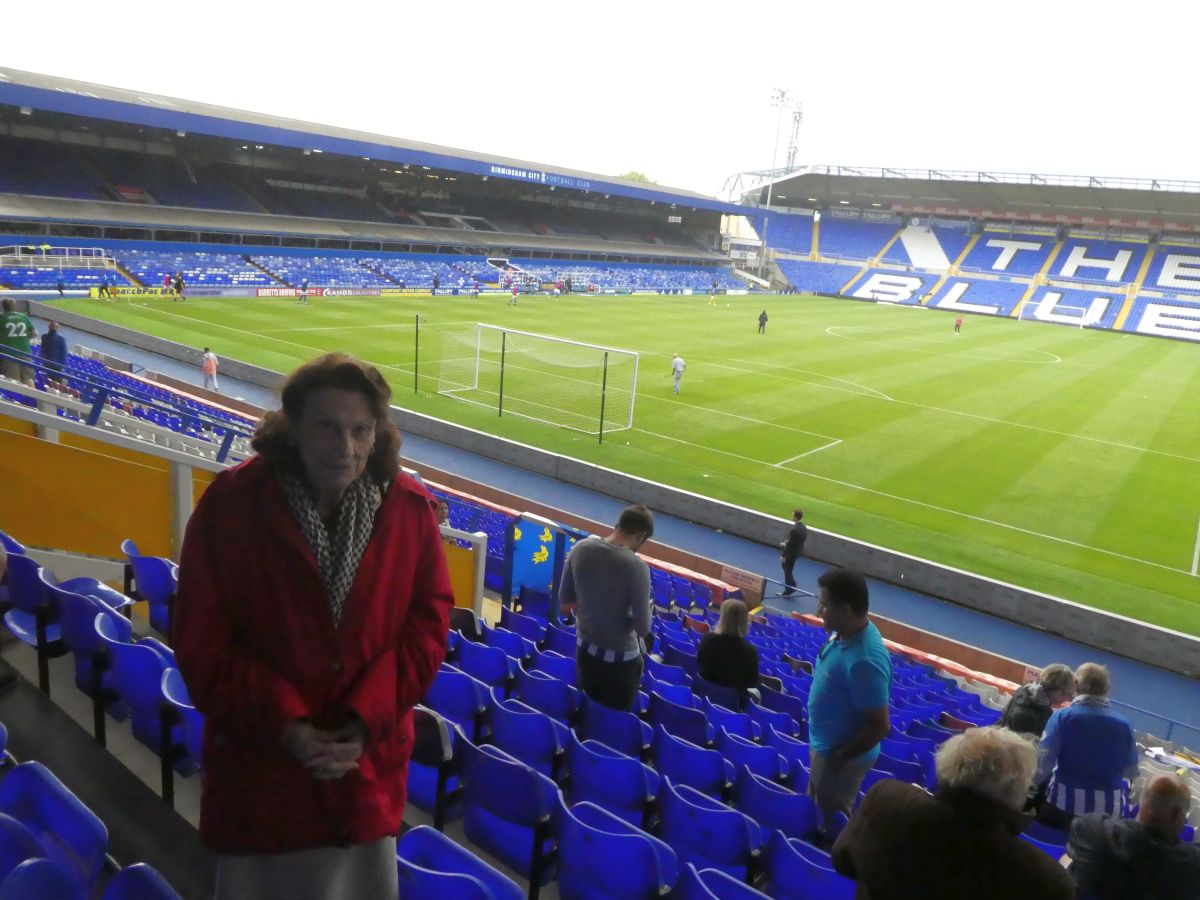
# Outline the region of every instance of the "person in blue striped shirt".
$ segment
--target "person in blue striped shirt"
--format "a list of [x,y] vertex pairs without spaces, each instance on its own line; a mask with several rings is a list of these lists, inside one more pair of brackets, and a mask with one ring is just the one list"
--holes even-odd
[[1047,803],[1042,812],[1043,820],[1058,827],[1066,827],[1074,817],[1094,812],[1120,816],[1126,799],[1128,787],[1125,780],[1138,774],[1139,755],[1133,730],[1128,721],[1111,707],[1109,700],[1110,681],[1107,669],[1099,664],[1085,663],[1075,672],[1078,694],[1071,705],[1055,711],[1048,721],[1041,740],[1042,755],[1037,784],[1049,783]]

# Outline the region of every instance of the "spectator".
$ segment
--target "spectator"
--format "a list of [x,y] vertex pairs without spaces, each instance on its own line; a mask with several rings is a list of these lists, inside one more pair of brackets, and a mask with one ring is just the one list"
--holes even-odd
[[700,676],[713,684],[737,689],[744,703],[748,691],[759,684],[759,660],[757,648],[746,639],[749,630],[748,611],[745,603],[736,599],[727,599],[722,603],[719,619],[714,629],[704,635],[697,650],[697,663]]
[[60,298],[61,299],[65,297],[65,284],[60,274],[56,281],[56,288]]
[[48,380],[57,385],[61,384],[67,360],[68,350],[66,341],[58,331],[57,323],[49,321],[46,333],[43,337],[41,343],[41,354]]
[[879,741],[891,731],[888,707],[892,677],[890,657],[877,627],[869,621],[869,591],[863,575],[844,569],[830,569],[818,578],[819,596],[817,612],[830,636],[815,661],[808,705],[811,764],[809,791],[828,822],[837,811],[849,816],[864,776],[880,753]]
[[182,550],[174,640],[179,669],[205,722],[200,828],[203,841],[217,856],[217,899],[396,897],[395,843],[406,799],[405,771],[413,740],[412,709],[429,687],[444,656],[452,594],[432,497],[423,486],[399,472],[399,435],[388,419],[390,389],[378,370],[344,354],[326,354],[298,368],[282,384],[282,409],[266,413],[253,436],[257,456],[216,476],[190,518]]
[[1055,708],[1072,700],[1076,693],[1075,677],[1073,672],[1064,664],[1052,664],[1042,669],[1037,681],[1023,685],[1014,692],[1001,717],[998,724],[1038,740],[1044,731],[1046,724]]
[[764,309],[758,318],[758,334],[764,334],[768,319],[767,313]]
[[649,568],[636,554],[653,533],[653,515],[645,506],[631,505],[622,511],[614,531],[606,538],[592,536],[576,543],[569,553],[564,567],[559,594],[560,608],[576,608],[578,645],[577,660],[579,687],[590,700],[619,710],[631,710],[637,695],[643,667],[644,640],[651,630],[651,598]]
[[781,596],[789,596],[795,592],[796,584],[794,573],[794,567],[796,562],[802,555],[807,536],[807,526],[802,523],[804,512],[800,509],[795,509],[793,515],[793,523],[782,551],[780,559],[784,574],[785,588]]
[[1054,858],[1018,837],[1026,820],[1020,812],[1036,767],[1036,747],[1031,741],[1005,728],[971,728],[945,742],[936,755],[938,790],[932,795],[914,785],[888,779],[874,784],[832,849],[834,869],[857,882],[857,898],[871,900],[1013,900],[1068,900],[1074,895],[1071,879]]
[[218,362],[217,358],[211,351],[209,347],[205,347],[203,351],[202,360],[202,369],[204,377],[204,387],[209,390],[218,391]]
[[1110,686],[1108,672],[1102,665],[1085,662],[1075,673],[1078,694],[1071,705],[1052,713],[1040,742],[1043,752],[1037,785],[1049,783],[1047,804],[1042,809],[1042,820],[1057,827],[1067,827],[1073,817],[1094,811],[1119,816],[1124,801],[1126,777],[1137,776],[1139,756],[1132,728],[1124,717],[1112,710],[1108,698]]
[[16,311],[15,301],[10,298],[4,298],[0,307],[0,374],[9,379],[23,383],[29,387],[35,387],[34,369],[32,363],[31,341],[37,335],[27,314]]
[[1087,900],[1123,900],[1140,897],[1162,900],[1198,900],[1200,896],[1200,845],[1182,843],[1180,838],[1192,800],[1186,782],[1172,775],[1158,775],[1150,781],[1143,792],[1136,819],[1124,819],[1093,813],[1079,817],[1072,824],[1067,851],[1072,861],[1069,870],[1079,898]]
[[439,526],[443,525],[450,526],[449,507],[447,501],[443,499],[439,499],[437,503],[437,518]]

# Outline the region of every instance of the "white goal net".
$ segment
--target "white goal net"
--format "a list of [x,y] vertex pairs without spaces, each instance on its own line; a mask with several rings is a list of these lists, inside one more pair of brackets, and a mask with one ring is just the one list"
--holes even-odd
[[436,378],[436,393],[497,410],[498,414],[517,416],[594,435],[632,427],[639,355],[635,352],[478,323],[440,330],[435,359],[421,364]]

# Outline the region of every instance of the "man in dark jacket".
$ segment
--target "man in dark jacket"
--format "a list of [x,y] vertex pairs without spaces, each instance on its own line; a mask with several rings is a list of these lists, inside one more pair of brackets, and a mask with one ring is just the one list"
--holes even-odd
[[55,322],[49,322],[47,333],[43,336],[41,344],[41,356],[47,372],[47,378],[56,383],[61,381],[67,358],[67,345]]
[[1158,900],[1197,900],[1200,896],[1200,846],[1181,842],[1180,837],[1190,805],[1190,792],[1185,782],[1172,775],[1159,775],[1150,781],[1143,792],[1136,820],[1115,818],[1096,813],[1077,818],[1072,824],[1067,851],[1072,860],[1069,871],[1081,900],[1106,900],[1110,898],[1154,898]]
[[1075,697],[1076,691],[1074,674],[1070,668],[1062,664],[1052,664],[1041,670],[1037,681],[1022,686],[1014,692],[998,724],[1020,733],[1040,738],[1055,707],[1071,701]]
[[883,780],[873,786],[833,847],[832,860],[835,870],[857,882],[857,900],[1013,900],[1071,900],[1074,891],[1071,879],[1055,859],[1018,837],[1027,820],[1019,813],[1036,767],[1036,745],[1005,728],[973,728],[948,740],[937,753],[936,763],[939,788],[935,795],[897,780]]
[[804,515],[802,509],[795,509],[792,526],[789,532],[787,540],[783,546],[780,559],[784,574],[786,587],[782,594],[787,597],[795,592],[796,582],[794,574],[794,566],[799,557],[803,555],[803,551],[807,536],[807,528],[802,521]]

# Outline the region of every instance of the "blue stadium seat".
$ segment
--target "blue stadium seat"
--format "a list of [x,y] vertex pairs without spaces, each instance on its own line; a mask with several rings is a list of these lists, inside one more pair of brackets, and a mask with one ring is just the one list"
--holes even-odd
[[583,802],[568,807],[565,803],[560,807],[559,869],[558,890],[563,900],[623,900],[627,898],[664,896],[677,881],[678,865],[675,853],[668,845],[620,817],[593,803]]
[[99,877],[107,849],[108,834],[102,822],[41,763],[27,762],[14,767],[0,782],[0,812],[9,815],[25,826],[42,847],[43,855],[60,866],[78,885],[90,888]]
[[170,559],[140,555],[129,540],[121,545],[131,566],[136,594],[135,599],[144,600],[148,603],[151,626],[164,635],[170,635],[172,613],[178,578],[178,568]]
[[462,728],[467,737],[474,743],[478,744],[488,736],[487,714],[490,708],[491,694],[486,685],[462,671],[443,663],[421,703]]
[[790,737],[797,737],[801,732],[800,726],[792,716],[785,712],[777,712],[750,700],[746,705],[745,712],[760,729],[760,734],[764,734],[768,725],[778,732]]
[[748,882],[760,848],[759,829],[747,816],[686,785],[673,783],[673,779],[665,776],[662,793],[660,838],[677,852],[680,863],[692,863],[701,868],[716,868],[734,877]]
[[780,733],[769,726],[763,737],[764,744],[773,749],[787,760],[790,766],[790,778],[788,786],[797,791],[807,790],[811,758],[810,747],[807,743]]
[[0,814],[0,883],[14,869],[26,860],[43,856],[45,852],[35,835],[22,823],[8,814]]
[[583,701],[583,695],[576,687],[562,680],[538,671],[528,672],[522,667],[518,667],[516,690],[517,698],[522,702],[546,714],[565,725],[573,725]]
[[761,741],[762,731],[758,724],[753,721],[747,713],[737,712],[709,700],[704,699],[704,709],[710,723],[717,732],[722,729],[750,741]]
[[690,687],[692,683],[692,677],[681,667],[658,662],[652,657],[644,657],[645,673],[656,680],[673,684]]
[[[830,864],[823,865],[812,860],[802,849],[806,846],[800,841],[790,840],[781,831],[775,831],[770,839],[765,850],[766,892],[777,900],[853,900],[856,892],[856,883],[836,873]],[[818,854],[816,848],[808,848]]]
[[772,711],[785,713],[789,715],[798,723],[807,723],[807,705],[804,699],[785,693],[775,691],[765,686],[760,686],[761,704]]
[[49,859],[35,858],[21,863],[0,884],[0,900],[70,900],[85,900],[91,892],[73,879],[66,869]]
[[563,724],[515,699],[504,700],[493,688],[493,701],[491,709],[492,738],[493,744],[545,776],[557,780],[565,758],[570,732]]
[[154,638],[143,638],[134,643],[123,641],[124,630],[115,625],[110,616],[103,613],[97,615],[94,625],[96,632],[112,659],[113,687],[117,696],[128,705],[133,735],[159,756],[163,797],[169,804],[173,803],[174,789],[173,772],[190,777],[197,769],[199,761],[188,752],[188,736],[183,718],[166,700],[163,693],[164,674],[175,665],[173,652]]
[[525,876],[531,882],[530,899],[536,900],[538,889],[552,878],[556,846],[555,817],[559,808],[559,792],[554,782],[495,747],[485,746],[476,748],[467,746],[464,799],[464,823],[467,838]]
[[1023,833],[1019,836],[1028,843],[1038,848],[1057,861],[1066,853],[1066,841],[1062,844],[1054,844],[1039,840],[1027,833]]
[[682,668],[692,679],[698,677],[697,659],[694,651],[689,650],[679,643],[668,638],[662,643],[662,654],[664,663]]
[[111,669],[111,654],[96,632],[94,623],[98,614],[111,618],[114,631],[123,642],[132,641],[132,626],[129,620],[101,600],[65,589],[60,585],[51,583],[52,578],[43,568],[42,576],[45,587],[58,611],[63,642],[73,654],[76,687],[92,699],[94,736],[103,747],[106,743],[105,712],[122,722],[128,715],[128,705],[117,696],[113,683]]
[[648,723],[653,727],[661,727],[671,734],[700,746],[711,746],[715,737],[714,730],[701,710],[695,708],[674,703],[657,693],[651,693],[647,717]]
[[893,758],[881,752],[876,759],[872,766],[875,769],[890,773],[895,779],[923,786],[925,782],[924,770],[920,764],[914,761],[905,761]]
[[753,773],[748,767],[743,766],[739,770],[733,789],[733,806],[749,817],[760,827],[762,842],[766,842],[774,830],[781,830],[789,837],[812,842],[819,834],[820,814],[812,798],[803,793],[798,793]]
[[464,672],[490,687],[500,687],[507,697],[516,676],[516,662],[499,648],[468,640],[462,640],[458,648],[457,664]]
[[683,900],[751,900],[754,898],[767,898],[768,896],[739,880],[717,869],[698,869],[693,863],[686,863],[683,867],[678,886],[671,896]]
[[634,825],[645,828],[651,824],[654,803],[659,793],[661,780],[656,771],[633,757],[620,753],[597,740],[581,740],[572,734],[568,746],[568,763],[570,774],[566,789],[567,797],[572,804],[583,802],[594,803]]
[[672,735],[659,726],[654,730],[653,760],[656,771],[665,779],[669,778],[679,786],[688,786],[718,800],[728,795],[736,772],[733,766],[717,751],[704,748]]
[[428,826],[417,826],[404,833],[396,846],[401,900],[424,900],[431,897],[440,900],[524,900],[525,893],[515,882],[486,863],[473,853]]
[[569,658],[574,659],[577,651],[577,638],[575,632],[564,628],[549,621],[547,628],[543,649]]
[[772,746],[764,746],[745,739],[723,729],[718,733],[717,750],[736,768],[747,767],[757,775],[780,784],[789,783],[790,777],[791,763]]
[[641,690],[648,695],[655,694],[677,705],[689,708],[701,709],[701,701],[688,686],[659,681],[644,671],[641,683]]
[[36,650],[39,687],[48,697],[50,693],[49,674],[49,659],[65,655],[68,651],[63,639],[56,612],[46,592],[38,563],[30,557],[19,555],[8,557],[7,570],[8,601],[11,607],[4,615],[5,623],[12,636]]
[[576,669],[576,659],[574,653],[570,656],[566,656],[550,651],[535,651],[532,664],[532,670],[546,673],[567,683],[573,685],[577,684]]
[[585,698],[577,732],[582,740],[596,740],[623,754],[639,759],[645,759],[649,753],[653,737],[652,729],[632,713],[611,708]]
[[8,555],[24,555],[26,551],[24,545],[3,531],[0,531],[0,546],[3,546]]
[[434,829],[442,830],[446,819],[461,812],[458,802],[461,798],[462,776],[467,739],[458,725],[431,709],[418,705],[413,712],[413,748],[409,763],[407,784],[408,800],[419,808],[434,815]]
[[123,868],[109,882],[104,891],[102,900],[181,900],[180,896],[155,869],[146,864],[142,863]]
[[204,717],[193,705],[180,671],[176,668],[169,668],[162,674],[161,689],[164,705],[163,715],[167,725],[173,728],[177,726],[182,733],[182,743],[172,745],[173,764],[183,764],[192,771],[199,768],[202,757]]
[[518,634],[535,645],[541,645],[546,638],[548,623],[515,611],[504,605],[501,609],[500,626]]
[[484,644],[502,650],[505,654],[523,664],[530,662],[536,646],[531,642],[514,632],[502,627],[490,628],[485,625],[483,630],[484,636]]
[[692,687],[697,695],[712,703],[729,710],[740,711],[744,703],[742,695],[736,688],[717,685],[708,681],[701,676],[697,675],[693,682]]

